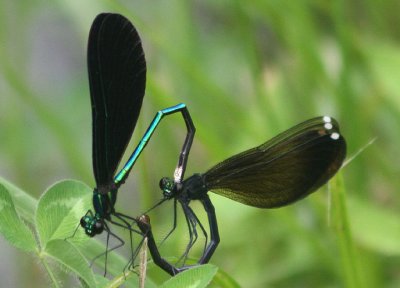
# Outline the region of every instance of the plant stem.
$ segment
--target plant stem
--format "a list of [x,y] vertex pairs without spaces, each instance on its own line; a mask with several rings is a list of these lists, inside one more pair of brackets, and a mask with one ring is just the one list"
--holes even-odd
[[38,254],[40,260],[49,276],[54,285],[54,287],[58,288],[59,287],[58,282],[55,276],[47,262],[41,253]]
[[106,287],[107,288],[117,288],[121,286],[127,280],[132,276],[133,272],[129,270],[129,271],[124,272],[120,275],[114,278]]

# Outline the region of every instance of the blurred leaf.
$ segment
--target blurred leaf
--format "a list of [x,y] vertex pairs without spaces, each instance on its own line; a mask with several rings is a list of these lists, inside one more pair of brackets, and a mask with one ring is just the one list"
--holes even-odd
[[349,211],[354,236],[358,242],[370,249],[382,254],[389,256],[400,256],[400,247],[399,243],[400,235],[400,223],[398,214],[393,211],[383,208],[377,206],[360,199],[349,197]]
[[181,273],[171,278],[165,282],[159,287],[163,288],[180,288],[178,287],[187,288],[198,288],[207,287],[216,274],[218,269],[219,268],[215,266],[210,264],[204,264],[206,265],[201,265],[197,267],[192,268]]
[[107,278],[98,274],[95,274],[95,277],[96,287],[103,288],[107,287],[111,281]]
[[240,288],[240,285],[228,274],[220,268],[219,268],[214,278],[213,279],[212,284],[216,284],[211,287],[215,287],[234,288]]
[[[92,195],[91,190],[88,186],[81,182],[70,180],[66,180],[57,183],[49,188],[41,197],[39,200],[38,207],[36,213],[36,223],[42,246],[46,246],[46,243],[55,239],[64,239],[72,236],[76,228],[78,227],[80,218],[86,213],[91,204],[90,200]],[[89,239],[79,228],[77,234],[70,241],[81,241]]]
[[1,183],[5,186],[12,196],[14,200],[15,205],[16,209],[23,219],[33,224],[33,217],[37,204],[37,199],[36,199],[24,191],[13,184],[4,179],[5,178],[0,177],[0,183]]
[[360,285],[358,273],[358,258],[356,253],[355,253],[351,230],[348,219],[345,189],[342,175],[340,171],[330,182],[331,186],[332,204],[332,217],[333,225],[337,234],[341,254],[342,254],[341,260],[343,264],[343,268],[346,278],[346,287],[361,287]]
[[77,275],[82,279],[91,287],[96,287],[95,285],[94,276],[87,262],[83,256],[72,244],[64,240],[60,240],[56,239],[51,241],[47,243],[45,250],[43,253],[44,254],[55,260],[63,266]]
[[400,65],[400,46],[393,43],[389,43],[385,41],[365,41],[363,45],[365,45],[366,49],[365,51],[368,57],[370,67],[377,81],[384,90],[385,92],[385,96],[396,109],[400,110],[400,93],[398,83],[398,73]]
[[20,249],[28,252],[32,252],[36,250],[36,242],[34,236],[32,232],[18,216],[16,211],[11,197],[7,189],[0,183],[0,231],[3,235],[6,240],[12,245]]
[[108,284],[103,287],[106,288],[117,288],[122,286],[123,285],[127,284],[127,280],[128,282],[132,276],[136,276],[134,280],[135,281],[130,281],[130,287],[138,287],[139,280],[138,279],[137,275],[134,271],[128,270],[124,270],[122,274],[120,275],[119,275],[107,283]]

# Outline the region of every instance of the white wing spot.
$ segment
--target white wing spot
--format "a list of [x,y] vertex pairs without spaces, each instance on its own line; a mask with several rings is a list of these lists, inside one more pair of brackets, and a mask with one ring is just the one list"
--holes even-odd
[[326,130],[331,130],[333,127],[332,123],[326,123],[325,122],[324,127]]
[[331,123],[332,122],[331,117],[327,116],[323,116],[323,121],[327,123]]
[[336,140],[340,138],[340,134],[336,132],[333,133],[329,136],[334,140]]

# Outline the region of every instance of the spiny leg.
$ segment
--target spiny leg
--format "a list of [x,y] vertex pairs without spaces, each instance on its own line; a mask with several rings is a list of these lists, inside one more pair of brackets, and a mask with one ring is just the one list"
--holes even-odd
[[[147,235],[148,241],[148,247],[154,262],[158,266],[168,273],[173,276],[194,266],[183,266],[178,268],[166,261],[160,254],[152,233],[149,216],[144,215],[139,218],[137,223],[142,233]],[[220,240],[215,212],[215,210],[207,194],[201,201],[207,214],[210,230],[210,241],[205,250],[201,258],[198,262],[198,264],[203,264],[208,263],[216,248]],[[189,229],[190,238],[193,239],[193,234],[196,228],[195,225],[196,221],[200,223],[194,213],[187,209],[188,205],[189,204],[181,203]],[[193,241],[192,239],[188,245],[185,253],[183,256],[187,255]],[[204,227],[202,229],[204,234],[206,234]]]
[[[125,266],[123,270],[129,269],[129,267],[134,266],[134,261],[136,258],[139,252],[141,246],[143,242],[144,236],[142,232],[133,228],[132,227],[132,226],[125,218],[137,224],[137,220],[134,218],[124,214],[117,212],[113,214],[116,218],[123,222],[126,225],[123,225],[120,223],[113,221],[109,221],[112,223],[116,225],[124,228],[128,230],[129,231],[131,251],[131,257],[129,261]],[[142,239],[141,240],[138,246],[134,249],[132,233],[133,232],[140,235]]]
[[111,232],[109,230],[107,234],[106,247],[105,260],[104,273],[104,277],[106,276],[107,270],[108,253],[109,239],[109,237]]
[[202,231],[205,238],[205,241],[203,251],[203,256],[206,252],[208,240],[208,235],[203,225],[193,210],[188,204],[187,206],[188,212],[188,216],[191,220],[192,226],[195,234],[195,238],[193,242],[190,244],[189,242],[190,247],[187,247],[187,248],[184,254],[180,257],[179,261],[183,260],[183,265],[184,267],[190,250],[194,245],[198,238],[198,236],[196,228],[197,224],[199,225]]
[[208,242],[208,235],[203,225],[196,215],[193,210],[189,205],[188,207],[190,210],[193,216],[195,217],[196,221],[199,225],[202,231],[205,238],[204,248],[203,251],[203,256],[204,254],[205,253]]
[[[134,256],[133,249],[134,251],[133,244],[132,229],[130,224],[121,217],[116,213],[115,212],[114,216],[121,221],[127,226],[123,227],[129,230],[130,243],[131,257],[127,264],[125,266],[123,270],[124,273],[124,275],[126,270],[134,260]],[[111,223],[116,224],[116,222],[115,221],[111,221]],[[123,224],[122,226],[124,226]]]
[[182,207],[184,212],[185,218],[187,222],[190,240],[186,247],[185,251],[178,260],[177,264],[181,262],[184,258],[182,265],[183,266],[186,260],[190,250],[193,246],[197,240],[198,236],[197,230],[196,228],[197,222],[196,218],[189,207],[187,203],[183,204],[182,203]]
[[171,230],[168,233],[162,240],[159,245],[160,246],[166,241],[169,236],[173,233],[177,226],[177,201],[178,200],[174,199],[174,209],[173,207],[174,213],[173,226]]
[[130,262],[128,264],[123,270],[128,269],[132,271],[137,274],[137,272],[133,269],[138,266],[134,264],[134,260],[136,259],[140,252],[140,250],[146,238],[146,236],[143,236],[139,244],[136,248],[133,254],[134,255]]
[[[121,238],[111,231],[107,223],[103,221],[104,229],[107,233],[106,247],[106,251],[100,254],[93,258],[90,264],[90,268],[93,265],[96,260],[104,255],[105,255],[106,259],[104,260],[106,261],[105,265],[106,267],[108,258],[108,253],[121,247],[125,244],[125,243],[122,238]],[[131,234],[133,232],[140,234],[141,236],[142,234],[140,231],[130,228],[129,223],[128,223],[122,219],[121,220],[127,225],[123,225],[117,222],[110,220],[108,221],[111,223],[115,225],[129,230]],[[109,249],[108,248],[109,239],[110,235],[117,239],[120,243],[121,244],[116,245],[116,246]],[[106,275],[107,268],[105,267],[105,271],[104,275]]]
[[[112,232],[111,231],[108,226],[106,222],[104,222],[103,225],[104,225],[104,229],[107,233],[107,238],[106,251],[93,258],[90,264],[90,267],[93,267],[92,266],[96,260],[104,255],[105,255],[105,270],[104,275],[106,275],[107,271],[107,265],[108,253],[121,247],[126,243],[118,236]],[[108,244],[110,235],[117,239],[117,240],[121,243],[116,246],[110,249],[108,249]]]

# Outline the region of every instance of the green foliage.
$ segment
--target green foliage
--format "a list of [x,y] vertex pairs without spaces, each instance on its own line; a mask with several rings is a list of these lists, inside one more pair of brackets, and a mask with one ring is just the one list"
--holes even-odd
[[[44,192],[39,200],[35,216],[35,220],[40,241],[42,247],[46,247],[47,244],[53,240],[70,238],[72,236],[71,227],[79,225],[79,220],[86,212],[91,205],[92,191],[89,187],[79,182],[71,181],[63,181],[49,188],[48,191]],[[79,232],[70,239],[73,241],[78,241],[82,238],[88,240],[83,234],[81,230],[76,230]]]
[[[400,237],[400,223],[398,215],[393,211],[382,208],[362,200],[356,199],[349,197],[348,202],[349,218],[353,219],[352,224],[354,238],[363,246],[382,255],[386,255],[388,257],[396,257],[400,256],[400,248],[398,244]],[[368,215],[368,217],[360,217],[357,215]]]
[[161,285],[160,288],[200,288],[207,287],[217,272],[218,268],[210,264],[207,264],[185,271],[170,279]]
[[[30,222],[33,228],[32,231],[21,219],[14,208],[14,204],[9,192],[1,183],[0,190],[2,202],[2,208],[0,212],[0,230],[6,240],[12,245],[24,251],[32,253],[37,257],[43,265],[55,287],[59,287],[59,282],[53,269],[48,263],[52,260],[65,269],[74,273],[84,281],[89,287],[95,287],[94,276],[84,256],[70,243],[65,238],[71,237],[74,230],[72,227],[79,223],[79,215],[84,215],[84,207],[90,206],[91,189],[82,183],[73,181],[64,181],[56,184],[47,190],[38,202],[34,221]],[[40,244],[34,239],[39,238]]]
[[[57,278],[57,266],[82,280],[83,287],[101,287],[108,288],[119,287],[134,275],[135,281],[129,284],[136,287],[138,283],[137,275],[131,271],[127,271],[110,281],[103,277],[94,274],[82,252],[77,247],[82,247],[83,242],[88,242],[89,238],[77,227],[80,217],[86,213],[85,207],[90,207],[91,189],[79,181],[65,180],[57,183],[44,192],[38,202],[34,221],[30,223],[33,228],[29,228],[19,216],[15,209],[10,191],[0,182],[0,232],[10,245],[22,250],[33,254],[38,257],[49,277],[54,287],[64,287],[61,280]],[[217,272],[217,267],[210,265],[203,266],[186,272],[165,282],[161,287],[206,287],[214,277]],[[146,287],[156,287],[151,280],[147,280]],[[229,283],[229,275],[218,277],[225,278],[225,282]],[[110,270],[115,262],[110,260]],[[36,241],[34,235],[40,240],[40,244]],[[12,186],[3,180],[8,186]],[[103,246],[103,252],[107,248]]]
[[90,287],[95,287],[93,275],[91,270],[88,266],[87,262],[81,253],[72,245],[68,242],[60,239],[56,239],[48,242],[41,256],[46,256],[55,260],[61,265],[77,275],[81,279]]
[[0,214],[0,221],[1,225],[0,228],[1,234],[3,234],[6,240],[11,243],[16,247],[27,252],[31,252],[35,251],[35,247],[36,245],[34,237],[31,231],[19,217],[16,211],[10,195],[7,190],[4,186],[0,184],[0,199],[1,203]]
[[359,270],[358,263],[358,256],[354,250],[351,230],[349,225],[344,184],[342,177],[335,177],[331,184],[333,184],[332,203],[333,209],[332,213],[333,225],[338,236],[337,237],[340,249],[343,271],[345,275],[346,283],[346,287],[362,287],[360,281],[358,271]]

